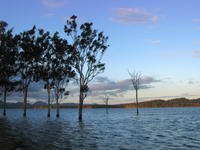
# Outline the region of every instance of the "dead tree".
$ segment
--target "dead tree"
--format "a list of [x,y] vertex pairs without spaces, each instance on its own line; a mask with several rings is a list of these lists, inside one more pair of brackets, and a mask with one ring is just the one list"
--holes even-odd
[[108,107],[109,95],[105,94],[105,100],[104,101],[106,109],[106,113],[108,113]]
[[140,85],[141,73],[140,72],[136,72],[130,73],[128,70],[129,75],[131,76],[131,80],[134,88],[135,89],[136,97],[136,104],[137,116],[139,114],[138,105],[138,91],[140,87]]

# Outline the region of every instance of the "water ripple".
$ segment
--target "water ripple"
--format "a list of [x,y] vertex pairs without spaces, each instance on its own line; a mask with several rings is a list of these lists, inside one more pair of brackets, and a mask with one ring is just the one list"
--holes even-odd
[[83,113],[84,121],[81,123],[77,121],[77,109],[61,109],[61,118],[57,119],[55,116],[55,110],[52,110],[52,118],[47,118],[46,116],[47,110],[28,110],[28,118],[22,118],[22,110],[14,109],[16,110],[9,109],[6,117],[0,117],[0,150],[41,150],[45,149],[47,150],[86,149],[84,150],[93,149],[103,149],[108,150],[112,149],[129,150],[147,149],[158,150],[188,150],[186,149],[195,150],[200,149],[200,108],[166,108],[160,109],[140,109],[140,115],[136,117],[135,109],[109,109],[109,114],[106,113],[105,109],[85,109]]

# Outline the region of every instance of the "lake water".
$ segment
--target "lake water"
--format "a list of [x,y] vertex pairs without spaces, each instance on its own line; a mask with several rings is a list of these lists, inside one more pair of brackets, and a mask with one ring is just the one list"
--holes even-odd
[[21,109],[7,109],[7,117],[2,117],[2,112],[0,118],[0,150],[50,150],[83,149],[87,150],[94,149],[116,150],[119,149],[124,150],[129,149],[134,150],[187,150],[200,150],[200,108],[147,108],[143,109],[140,109],[140,115],[136,117],[136,113],[135,109],[108,109],[108,115],[104,109],[84,109],[83,114],[83,123],[78,122],[78,109],[60,109],[60,119],[55,118],[55,110],[52,110],[51,118],[47,118],[47,109],[31,109],[27,110],[27,118],[22,118],[23,110]]

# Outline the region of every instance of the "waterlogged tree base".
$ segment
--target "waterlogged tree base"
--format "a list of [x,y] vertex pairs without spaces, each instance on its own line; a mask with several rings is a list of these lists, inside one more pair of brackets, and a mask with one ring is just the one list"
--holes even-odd
[[104,36],[103,32],[99,32],[95,29],[92,28],[93,23],[87,23],[89,22],[84,23],[78,27],[76,21],[77,16],[73,15],[70,19],[67,20],[67,25],[64,26],[64,30],[68,37],[71,37],[72,41],[71,46],[72,51],[73,49],[73,55],[72,60],[73,58],[73,65],[72,63],[73,68],[76,73],[75,79],[79,82],[80,93],[79,102],[79,118],[78,116],[79,121],[82,121],[82,114],[83,100],[86,98],[88,90],[89,90],[88,85],[98,74],[102,73],[105,69],[105,64],[101,62],[103,56],[108,46],[106,43],[107,43],[108,37]]

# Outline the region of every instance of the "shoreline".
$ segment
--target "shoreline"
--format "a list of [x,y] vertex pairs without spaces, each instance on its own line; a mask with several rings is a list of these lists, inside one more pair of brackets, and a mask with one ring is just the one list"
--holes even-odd
[[[166,100],[153,100],[141,102],[138,103],[139,108],[163,108],[182,107],[200,107],[200,98],[196,99],[177,98],[176,99]],[[88,109],[97,108],[136,108],[136,104],[134,103],[127,103],[123,104],[119,104],[107,105],[107,106],[104,104],[84,104],[84,108]],[[27,104],[27,109],[47,109],[48,107],[48,105],[44,102],[40,104]],[[67,108],[65,109],[69,108],[78,109],[78,103],[61,103],[58,107],[62,109]],[[6,106],[7,109],[13,108],[19,109],[23,109],[23,103],[7,103]],[[51,105],[51,109],[55,109],[57,105],[53,104]],[[0,109],[4,108],[3,107],[3,102],[0,106]]]

